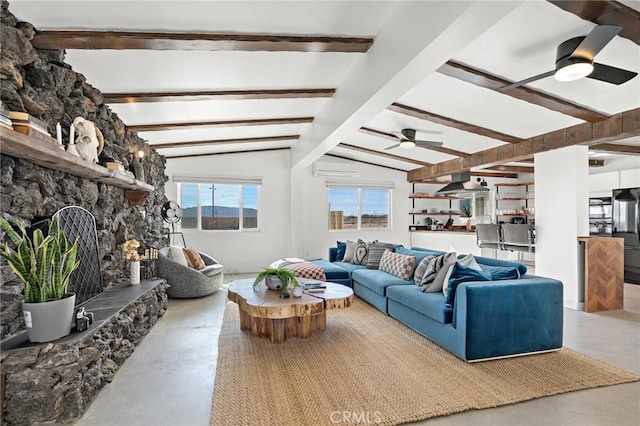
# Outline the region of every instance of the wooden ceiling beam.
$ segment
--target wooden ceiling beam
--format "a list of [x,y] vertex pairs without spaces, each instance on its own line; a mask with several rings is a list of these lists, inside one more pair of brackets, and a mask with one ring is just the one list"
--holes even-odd
[[485,88],[555,111],[586,121],[593,122],[605,120],[608,116],[568,101],[531,88],[527,86],[522,86],[505,91],[500,90],[500,88],[513,82],[457,62],[449,61],[438,69],[439,73]]
[[368,165],[379,167],[396,171],[403,172],[407,172],[406,170],[393,167],[379,164],[362,160],[354,159],[349,157],[332,154],[327,153],[326,156],[338,158],[355,162]]
[[486,168],[484,169],[487,170],[491,170],[508,172],[521,173],[534,173],[534,167],[522,166],[499,165],[498,166],[494,166]]
[[68,30],[38,31],[32,41],[33,46],[40,49],[99,49],[122,50],[130,49],[157,50],[170,50],[239,51],[251,51],[322,52],[366,53],[374,42],[373,38],[318,36],[303,36],[260,34],[230,34],[196,33],[159,32]]
[[510,135],[509,135],[471,124],[447,117],[432,113],[413,107],[398,103],[394,103],[386,109],[391,111],[420,119],[437,123],[443,125],[490,138],[503,141],[512,144],[518,144],[524,140]]
[[640,45],[640,12],[617,1],[605,0],[585,0],[581,1],[563,0],[547,0],[552,4],[583,19],[599,25],[618,25],[623,27],[619,35],[628,39],[639,45]]
[[279,125],[294,124],[301,124],[313,122],[313,117],[293,117],[291,118],[250,119],[244,120],[233,120],[219,121],[197,122],[175,123],[166,123],[131,125],[127,126],[129,130],[136,132],[156,131],[182,129],[204,127],[228,127],[251,126]]
[[472,154],[469,158],[452,160],[413,170],[408,173],[407,177],[410,182],[463,172],[475,167],[499,165],[510,162],[516,162],[538,153],[573,145],[601,146],[610,142],[627,138],[640,136],[640,108],[613,115],[605,120],[594,123],[587,122],[530,138],[519,144],[511,145],[507,144]]
[[[366,127],[362,127],[358,130],[363,133],[391,140],[397,143],[399,142],[399,138],[393,134],[378,130]],[[463,152],[444,147],[437,147],[417,146],[420,148],[443,153],[457,157],[467,157],[471,154]]]
[[623,154],[633,154],[637,155],[640,154],[640,146],[634,145],[627,145],[608,143],[603,144],[591,145],[589,149],[596,151],[600,151],[616,153]]
[[300,135],[285,135],[281,136],[261,137],[231,139],[213,140],[168,143],[160,143],[156,144],[150,143],[151,147],[155,149],[159,149],[180,148],[198,146],[210,146],[241,143],[256,143],[280,141],[290,140],[294,140],[298,139]]
[[271,99],[286,99],[293,98],[297,99],[308,98],[331,98],[335,93],[335,89],[291,89],[269,90],[231,90],[209,91],[169,92],[159,92],[109,93],[103,94],[104,102],[108,104],[121,103],[139,103],[162,102],[189,101],[226,100]]
[[335,93],[337,89],[282,89],[280,90],[220,90],[185,92],[150,92],[146,93],[142,92],[126,93],[103,93],[104,102],[108,104],[117,104],[151,102],[203,101],[261,99],[295,99],[318,98],[331,98]]
[[290,147],[281,147],[277,148],[271,148],[251,150],[247,150],[229,151],[214,153],[207,153],[191,154],[183,155],[165,156],[166,159],[193,158],[192,157],[214,156],[218,155],[239,154],[266,152],[284,150],[290,150]]
[[378,151],[358,146],[348,144],[344,143],[341,143],[336,146],[338,147],[345,148],[350,150],[357,151],[381,157],[392,159],[399,161],[406,162],[423,166],[431,166],[434,164],[410,158],[408,158],[388,153]]
[[471,171],[469,175],[479,177],[502,178],[517,179],[518,177],[518,173],[496,172]]

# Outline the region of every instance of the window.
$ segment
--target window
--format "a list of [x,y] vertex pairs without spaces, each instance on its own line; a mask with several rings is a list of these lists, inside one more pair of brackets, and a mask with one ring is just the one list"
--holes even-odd
[[182,182],[179,189],[183,216],[181,223],[182,229],[216,230],[257,230],[259,222],[259,185],[255,184],[221,183],[198,183]]
[[329,213],[329,230],[336,230],[381,229],[388,229],[390,226],[389,218],[390,206],[390,190],[387,188],[369,188],[335,187],[329,186],[328,191]]

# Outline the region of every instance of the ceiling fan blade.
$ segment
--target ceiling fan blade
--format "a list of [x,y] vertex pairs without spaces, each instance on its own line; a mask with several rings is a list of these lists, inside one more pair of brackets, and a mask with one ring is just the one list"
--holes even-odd
[[570,56],[574,57],[586,58],[591,60],[622,30],[622,26],[608,25],[599,25],[594,28],[578,46]]
[[384,148],[384,150],[389,150],[400,146],[399,142],[398,144],[397,144]]
[[628,81],[638,75],[638,73],[598,63],[594,63],[594,71],[587,77],[593,79],[598,80],[609,83],[619,85],[624,83]]
[[441,147],[443,144],[443,142],[435,141],[419,140],[415,140],[415,144],[418,146],[427,147]]
[[501,91],[504,91],[521,86],[529,83],[535,81],[552,76],[555,74],[555,70],[547,72],[546,72],[530,78],[509,84],[500,88]]

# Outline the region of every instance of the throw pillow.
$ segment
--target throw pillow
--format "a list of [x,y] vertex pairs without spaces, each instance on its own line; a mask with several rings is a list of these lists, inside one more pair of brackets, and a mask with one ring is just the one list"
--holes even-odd
[[446,297],[445,304],[448,307],[453,307],[456,293],[459,284],[470,281],[491,281],[491,274],[485,271],[472,269],[472,268],[463,266],[459,263],[455,263],[451,269],[453,269],[448,285],[449,289],[448,293]]
[[436,256],[430,255],[421,260],[415,270],[414,277],[414,281],[416,286],[423,286],[422,281],[430,263]]
[[353,259],[355,251],[356,243],[356,242],[348,240],[347,239],[345,253],[342,261],[346,263],[351,263]]
[[170,246],[170,253],[169,257],[175,262],[181,265],[185,266],[189,266],[188,261],[185,254],[184,255],[183,247],[179,245],[172,245],[174,246]]
[[368,254],[368,250],[367,243],[359,238],[355,246],[354,254],[353,259],[351,262],[352,264],[363,265],[367,265]]
[[436,257],[435,265],[430,263],[422,283],[423,281],[422,291],[429,293],[442,291],[444,279],[449,269],[456,261],[457,253],[453,252]]
[[392,252],[388,249],[386,249],[382,256],[379,267],[379,270],[386,272],[405,280],[409,280],[412,276],[416,258],[413,256],[408,256]]
[[[476,261],[472,254],[469,254],[464,257],[456,261],[463,266],[471,268],[475,270],[482,270]],[[448,293],[448,282],[452,273],[453,269],[454,268],[450,267],[444,279],[443,286],[442,290],[445,297]]]
[[345,253],[347,244],[346,243],[346,242],[337,241],[336,261],[342,261],[344,258]]
[[514,279],[519,279],[521,276],[519,269],[517,267],[513,267],[509,268],[505,267],[506,268],[499,268],[493,269],[489,272],[493,281],[501,280]]
[[385,243],[368,243],[368,259],[366,265],[367,269],[379,269],[379,265],[383,254],[386,249],[393,251],[393,245]]
[[187,258],[190,267],[194,269],[199,270],[203,269],[206,265],[203,260],[199,253],[194,248],[185,249],[183,249],[184,253]]

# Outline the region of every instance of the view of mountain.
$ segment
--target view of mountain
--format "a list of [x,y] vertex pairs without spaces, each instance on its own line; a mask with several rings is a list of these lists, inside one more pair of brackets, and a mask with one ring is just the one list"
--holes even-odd
[[[202,215],[205,217],[239,217],[239,208],[235,207],[221,206],[212,206],[202,206]],[[183,216],[191,217],[195,217],[197,208],[195,207],[183,208]],[[244,217],[257,217],[257,210],[252,208],[243,208]]]

